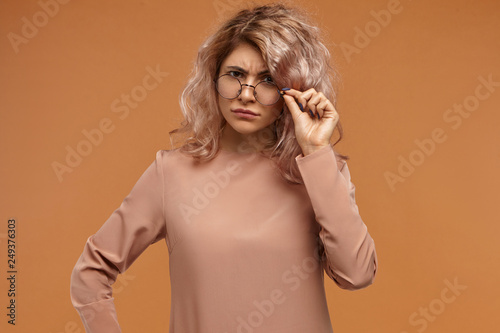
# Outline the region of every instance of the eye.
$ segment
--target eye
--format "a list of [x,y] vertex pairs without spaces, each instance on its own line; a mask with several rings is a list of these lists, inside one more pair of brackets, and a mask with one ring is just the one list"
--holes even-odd
[[230,71],[227,73],[236,78],[241,78],[243,75],[244,74],[238,71]]
[[265,76],[262,81],[272,83],[274,83],[274,81],[272,77],[270,76]]

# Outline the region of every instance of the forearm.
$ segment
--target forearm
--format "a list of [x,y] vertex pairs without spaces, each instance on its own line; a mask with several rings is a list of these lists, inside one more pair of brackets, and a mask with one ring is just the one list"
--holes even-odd
[[122,332],[118,323],[114,301],[112,294],[112,284],[116,279],[118,272],[117,268],[112,268],[99,254],[97,247],[93,244],[93,235],[87,241],[83,252],[72,271],[70,292],[72,304],[80,315],[83,324],[87,333],[112,332]]
[[332,148],[324,147],[306,156],[298,159],[297,162],[315,213],[316,220],[321,227],[319,235],[324,247],[325,263],[325,271],[341,288],[354,290],[365,287],[372,283],[376,273],[377,265],[377,259],[374,242],[360,216],[358,208],[355,202],[354,187],[350,180],[350,175],[346,163],[340,170]]

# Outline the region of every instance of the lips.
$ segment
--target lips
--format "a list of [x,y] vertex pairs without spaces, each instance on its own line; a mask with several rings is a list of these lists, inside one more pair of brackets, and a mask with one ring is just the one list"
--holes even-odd
[[256,116],[258,116],[258,114],[249,110],[245,109],[234,109],[236,110],[232,110],[232,112],[237,113],[248,114]]

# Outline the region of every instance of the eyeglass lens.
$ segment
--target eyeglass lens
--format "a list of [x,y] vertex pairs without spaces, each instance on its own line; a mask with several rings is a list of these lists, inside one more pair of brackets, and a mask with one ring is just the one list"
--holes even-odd
[[[216,79],[216,87],[219,94],[224,98],[229,99],[233,99],[238,97],[242,91],[243,87],[240,81],[236,78],[229,74],[225,74]],[[275,84],[271,82],[261,81],[255,86],[254,91],[254,96],[258,102],[264,105],[270,105],[274,104],[278,101],[280,97],[280,93],[278,88]]]

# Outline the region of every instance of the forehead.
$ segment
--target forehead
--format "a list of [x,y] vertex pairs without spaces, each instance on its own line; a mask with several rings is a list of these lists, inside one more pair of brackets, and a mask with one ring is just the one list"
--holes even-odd
[[242,43],[237,46],[224,60],[221,65],[223,68],[227,66],[237,66],[242,68],[250,72],[256,72],[254,73],[261,72],[268,69],[267,64],[265,63],[259,50],[247,43]]

